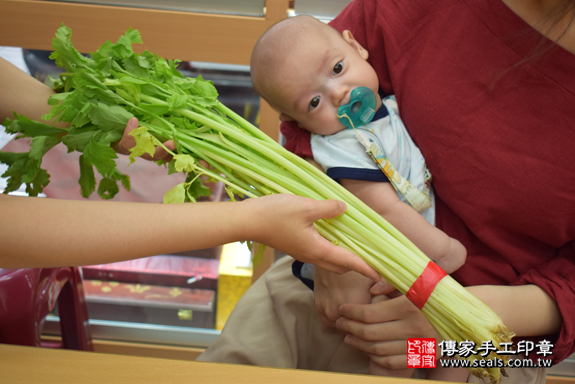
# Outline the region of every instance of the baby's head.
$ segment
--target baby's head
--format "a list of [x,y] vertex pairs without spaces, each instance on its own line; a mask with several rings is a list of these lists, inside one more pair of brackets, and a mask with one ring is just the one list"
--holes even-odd
[[[280,113],[280,119],[285,121],[294,120],[301,127],[313,133],[324,135],[333,134],[346,128],[337,119],[338,108],[349,101],[351,90],[362,86],[370,89],[377,95],[379,84],[375,71],[367,61],[368,53],[353,37],[350,31],[339,32],[327,25],[310,16],[297,16],[285,20],[273,26],[260,37],[253,51],[251,61],[251,73],[254,90]],[[381,100],[377,98],[376,111],[381,105]]]

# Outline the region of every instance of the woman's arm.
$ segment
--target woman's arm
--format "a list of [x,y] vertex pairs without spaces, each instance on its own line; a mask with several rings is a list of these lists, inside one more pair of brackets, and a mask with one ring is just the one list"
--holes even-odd
[[482,285],[484,286],[477,286],[467,287],[468,290],[485,303],[501,317],[504,324],[513,332],[518,336],[536,336],[556,334],[560,331],[562,324],[562,317],[556,302],[543,290],[536,285],[502,286]]
[[[49,112],[50,107],[47,102],[48,99],[54,92],[51,88],[37,80],[2,58],[0,58],[0,124],[7,118],[12,118],[14,111],[33,120],[41,120],[42,116]],[[54,125],[64,128],[68,126],[68,123],[59,123]]]
[[331,243],[319,235],[313,226],[313,222],[322,218],[327,219],[337,217],[345,211],[345,204],[332,200],[321,201],[289,195],[274,195],[240,202],[218,203],[158,204],[118,202],[63,200],[44,198],[18,197],[0,194],[0,242],[2,249],[0,256],[0,266],[5,268],[100,264],[159,254],[198,249],[243,240],[253,240],[290,254],[303,261],[314,263],[329,270],[339,273],[355,270],[375,280],[380,276],[362,260],[348,251]]

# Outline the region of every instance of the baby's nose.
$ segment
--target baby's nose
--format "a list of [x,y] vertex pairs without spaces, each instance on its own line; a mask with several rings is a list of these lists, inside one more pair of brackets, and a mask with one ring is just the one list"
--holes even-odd
[[349,90],[348,87],[347,87],[342,86],[335,89],[334,90],[332,94],[332,99],[333,105],[337,107],[345,103],[347,101],[345,100]]

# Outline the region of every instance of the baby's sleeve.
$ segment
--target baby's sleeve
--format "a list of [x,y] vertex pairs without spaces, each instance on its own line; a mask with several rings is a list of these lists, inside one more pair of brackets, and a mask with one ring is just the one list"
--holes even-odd
[[312,134],[311,145],[314,160],[318,163],[331,178],[335,180],[344,179],[371,181],[388,182],[387,178],[357,139],[353,130],[346,129],[333,135],[324,136]]

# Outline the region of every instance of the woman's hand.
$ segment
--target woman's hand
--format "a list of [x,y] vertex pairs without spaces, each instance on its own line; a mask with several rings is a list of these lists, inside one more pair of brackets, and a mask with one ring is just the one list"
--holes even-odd
[[[340,307],[341,316],[335,324],[341,331],[349,334],[345,342],[367,353],[374,362],[383,367],[393,369],[402,369],[407,367],[406,342],[408,338],[432,338],[442,340],[421,312],[404,296],[403,295],[366,305],[346,304]],[[556,302],[545,291],[534,285],[510,286],[490,286],[484,285],[468,287],[467,289],[497,313],[509,329],[514,331],[517,336],[533,336],[555,334],[561,330],[562,318]],[[539,308],[534,313],[533,308]]]
[[[129,133],[140,126],[137,118],[133,116],[128,122],[122,138],[121,140],[116,143],[112,143],[112,148],[118,153],[126,155],[130,155],[130,149],[136,145],[135,138],[131,135]],[[156,147],[155,153],[153,157],[146,153],[140,157],[150,161],[165,160],[169,162],[171,159],[171,155],[168,154],[164,148],[160,147]],[[170,140],[163,143],[170,151],[175,151],[175,144],[173,140]]]
[[388,296],[376,296],[371,304],[346,304],[341,306],[339,312],[342,316],[336,322],[337,328],[348,334],[345,339],[346,343],[366,353],[373,362],[385,368],[394,370],[407,369],[407,346],[406,339],[411,338],[435,338],[441,340],[439,336],[420,310],[403,295],[397,292]]
[[325,200],[321,201],[287,194],[280,194],[245,200],[240,203],[246,206],[245,227],[242,229],[246,239],[250,239],[279,250],[303,262],[308,262],[332,272],[341,274],[353,270],[370,278],[375,282],[381,278],[378,273],[360,258],[344,248],[334,245],[319,234],[314,227],[313,223],[318,220],[335,218],[345,212],[346,207],[343,202],[335,200]]
[[367,304],[371,302],[371,297],[370,288],[374,284],[372,280],[358,273],[352,271],[342,274],[337,274],[330,272],[318,267],[314,267],[314,298],[316,306],[320,314],[320,318],[323,324],[328,326],[335,327],[335,321],[340,317],[339,310],[340,306],[347,303],[363,304]]

